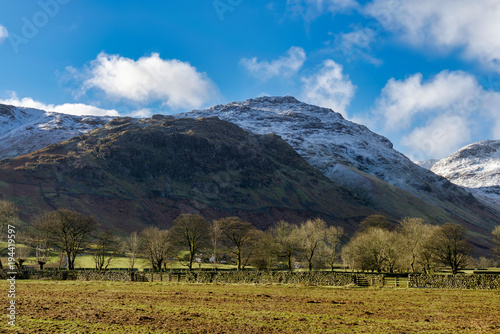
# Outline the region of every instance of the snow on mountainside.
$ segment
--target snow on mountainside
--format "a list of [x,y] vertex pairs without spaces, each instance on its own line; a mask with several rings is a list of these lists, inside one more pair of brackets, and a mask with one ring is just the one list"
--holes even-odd
[[469,145],[459,150],[448,157],[441,160],[434,165],[431,170],[435,173],[444,177],[453,183],[465,187],[470,188],[476,197],[486,202],[494,205],[500,208],[500,140],[488,140]]
[[439,160],[435,159],[429,159],[431,160],[417,161],[414,163],[416,164],[423,168],[430,170]]
[[44,111],[35,109],[18,107],[0,104],[0,159],[16,157],[42,148],[49,145],[63,141],[90,131],[105,124],[110,121],[113,117],[83,116],[76,116]]
[[215,106],[205,110],[198,110],[174,116],[179,117],[202,117],[217,116],[222,119],[235,123],[243,128],[259,134],[274,133],[280,136],[287,142],[312,165],[316,167],[333,180],[341,184],[346,182],[346,175],[350,174],[347,168],[352,167],[378,177],[421,198],[423,194],[437,190],[446,180],[416,165],[401,153],[393,149],[392,143],[386,138],[371,131],[364,126],[345,120],[340,114],[329,109],[303,103],[290,96],[284,97],[264,97]]

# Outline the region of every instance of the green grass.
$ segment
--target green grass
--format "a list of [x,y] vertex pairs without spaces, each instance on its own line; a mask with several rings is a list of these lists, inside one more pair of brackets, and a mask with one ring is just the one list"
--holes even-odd
[[[92,256],[90,255],[77,256],[75,263],[75,269],[95,269],[95,264]],[[117,257],[112,260],[108,269],[124,269],[129,268],[129,259],[126,257]],[[152,268],[148,260],[144,258],[137,258],[135,262],[134,268],[143,271],[141,270]],[[169,261],[166,269],[187,269],[187,267],[178,261]],[[59,259],[57,256],[53,256],[44,268],[57,268],[59,264]],[[24,265],[27,267],[39,268],[34,257],[29,257]],[[235,269],[236,265],[218,264],[216,268],[223,269]],[[213,264],[204,263],[200,266],[204,269],[209,269],[213,268]],[[3,264],[7,264],[7,258],[0,258]],[[194,264],[193,268],[196,269],[200,268],[199,265],[198,264]]]

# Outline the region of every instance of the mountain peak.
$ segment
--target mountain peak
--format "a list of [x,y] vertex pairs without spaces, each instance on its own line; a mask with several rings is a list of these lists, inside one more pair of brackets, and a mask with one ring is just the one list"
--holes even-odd
[[485,140],[465,146],[451,155],[439,161],[432,167],[432,171],[437,174],[445,177],[454,183],[463,186],[473,188],[477,188],[495,186],[500,186],[500,140]]
[[476,198],[495,208],[500,207],[500,140],[485,140],[465,146],[451,155],[441,160],[434,165],[431,170],[435,173],[446,178],[453,183],[463,187],[469,188]]
[[271,104],[281,104],[285,103],[292,104],[303,104],[293,96],[261,96],[263,97],[259,97],[245,100],[243,103],[248,104],[264,103]]
[[[246,117],[248,113],[260,114],[268,113],[277,114],[282,116],[299,117],[328,117],[330,123],[345,119],[338,113],[331,109],[308,104],[300,101],[292,96],[264,96],[241,101],[237,101],[222,105],[217,105],[205,110],[195,110],[194,112],[202,113],[206,112],[215,113],[223,113],[229,111],[238,114],[245,114]],[[190,117],[190,113],[184,113],[183,115]]]
[[[392,155],[392,143],[386,138],[372,132],[364,126],[346,120],[338,113],[330,109],[304,103],[291,96],[267,96],[217,106],[204,110],[197,110],[182,114],[175,115],[175,117],[188,117],[192,118],[216,116],[220,118],[234,123],[245,129],[259,134],[274,133],[280,136],[287,142],[312,165],[322,171],[325,175],[330,176],[335,170],[338,162],[381,177],[385,172],[376,167],[381,156],[385,156],[388,149]],[[404,158],[401,154],[397,153],[397,160]]]

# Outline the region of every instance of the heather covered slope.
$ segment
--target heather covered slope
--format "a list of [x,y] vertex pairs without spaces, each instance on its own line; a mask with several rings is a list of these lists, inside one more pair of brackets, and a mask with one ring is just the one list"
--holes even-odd
[[332,223],[342,224],[351,232],[361,219],[378,211],[367,206],[354,194],[340,187],[311,166],[285,142],[275,135],[254,135],[231,123],[214,118],[194,119],[176,119],[160,116],[144,120],[127,118],[115,119],[102,128],[89,133],[20,157],[3,161],[0,166],[0,188],[5,197],[13,198],[27,215],[43,209],[67,207],[96,216],[102,224],[125,232],[141,229],[148,225],[168,226],[179,213],[201,213],[209,218],[231,215],[239,215],[262,228],[281,218],[297,222],[307,218],[319,216]]

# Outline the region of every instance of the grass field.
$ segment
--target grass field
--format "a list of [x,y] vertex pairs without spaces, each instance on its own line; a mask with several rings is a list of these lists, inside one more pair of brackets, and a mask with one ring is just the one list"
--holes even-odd
[[[95,269],[95,265],[93,257],[90,255],[81,255],[76,258],[75,263],[75,269]],[[108,268],[110,269],[114,269],[118,268],[123,269],[129,268],[129,259],[126,257],[117,257],[113,259]],[[133,268],[141,270],[152,268],[150,262],[144,258],[137,258]],[[169,261],[167,265],[167,269],[187,269],[187,267],[178,261]],[[49,262],[45,265],[45,268],[58,268],[59,265],[57,257],[52,257]],[[23,264],[26,267],[40,268],[36,262],[35,258],[31,257]],[[217,264],[217,267],[221,269],[235,269],[236,265]],[[200,268],[213,268],[213,264],[203,263]],[[0,258],[3,264],[8,263],[7,258]],[[194,268],[199,268],[199,264],[194,264]]]
[[[0,329],[1,333],[296,333],[500,333],[500,291],[443,290],[428,289],[330,288],[323,287],[260,285],[206,285],[165,283],[54,281],[17,281],[16,289],[18,309],[17,327],[11,330],[4,315]],[[0,282],[3,304],[7,305],[7,282]]]

